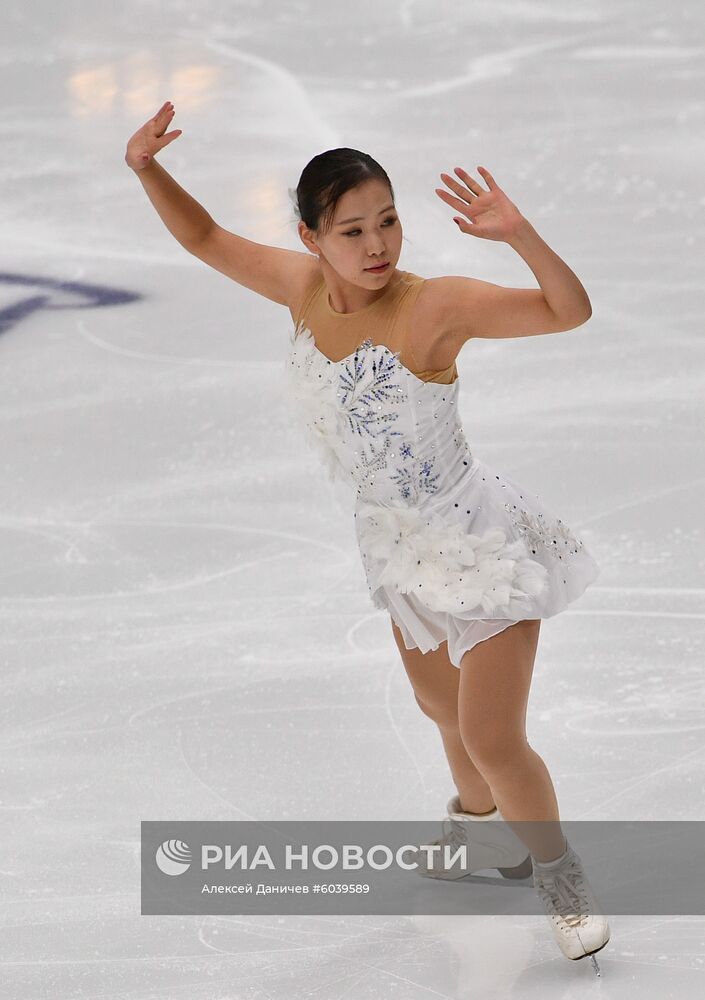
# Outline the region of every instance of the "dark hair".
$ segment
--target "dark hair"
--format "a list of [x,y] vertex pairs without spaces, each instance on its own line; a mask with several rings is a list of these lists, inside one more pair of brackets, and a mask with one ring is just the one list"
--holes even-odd
[[371,179],[380,179],[388,185],[394,203],[394,192],[387,173],[379,163],[366,153],[355,149],[341,147],[323,152],[312,158],[302,171],[296,190],[288,189],[297,216],[310,230],[325,233],[333,217],[338,200],[346,192]]

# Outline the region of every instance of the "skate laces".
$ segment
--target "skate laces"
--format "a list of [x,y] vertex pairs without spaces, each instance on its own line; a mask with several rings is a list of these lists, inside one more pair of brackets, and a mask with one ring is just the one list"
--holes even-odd
[[456,820],[448,815],[442,822],[443,835],[441,839],[442,844],[447,844],[452,847],[459,847],[467,843],[467,833],[466,824],[462,821]]
[[[552,909],[558,911],[557,915],[571,927],[575,927],[585,924],[590,915],[589,911],[590,907],[584,882],[584,874],[579,859],[572,855],[559,870],[546,872],[535,869],[535,887],[544,900],[549,903]],[[580,912],[566,915],[562,910],[569,907]]]
[[[442,828],[443,834],[440,838],[430,841],[430,845],[448,846],[454,849],[462,846],[467,843],[464,826],[461,821],[455,820],[450,817],[446,817],[442,822]],[[438,856],[432,860],[431,865],[443,864],[444,860],[440,851]]]

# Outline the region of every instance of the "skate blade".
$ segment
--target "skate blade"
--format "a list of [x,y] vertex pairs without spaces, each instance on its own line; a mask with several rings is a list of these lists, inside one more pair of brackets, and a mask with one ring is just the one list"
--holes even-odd
[[[463,874],[452,872],[430,872],[424,871],[419,873],[424,877],[447,881],[459,881],[470,878],[476,875],[481,881],[491,881],[500,885],[503,879],[521,881],[532,877],[533,869],[530,855],[525,859],[519,866],[482,869],[478,869],[474,872],[467,872]],[[492,872],[497,871],[502,879],[491,876],[484,876],[477,874],[482,871]]]
[[[492,874],[496,869],[479,870],[479,868],[476,872],[450,877],[446,875],[419,873],[422,877],[435,881],[451,884],[477,885],[484,884],[495,885],[508,888],[513,884],[519,887],[533,888],[533,881],[529,878],[508,878]],[[485,870],[488,874],[479,874]]]
[[508,879],[524,879],[530,877],[533,871],[531,856],[527,855],[526,859],[520,865],[513,867],[501,867],[497,869],[501,876]]

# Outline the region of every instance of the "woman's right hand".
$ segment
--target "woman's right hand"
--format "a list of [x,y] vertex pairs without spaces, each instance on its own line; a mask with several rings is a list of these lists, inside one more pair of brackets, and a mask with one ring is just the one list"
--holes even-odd
[[126,163],[134,170],[140,170],[148,166],[155,154],[183,133],[178,129],[165,134],[166,129],[171,122],[175,113],[173,104],[166,101],[157,114],[136,131],[128,142],[125,157]]

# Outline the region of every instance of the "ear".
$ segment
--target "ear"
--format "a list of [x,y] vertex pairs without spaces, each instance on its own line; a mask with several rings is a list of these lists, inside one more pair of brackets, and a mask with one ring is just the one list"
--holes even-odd
[[320,250],[313,239],[311,230],[301,221],[300,221],[297,226],[300,239],[304,245],[309,251],[317,256],[320,254]]

